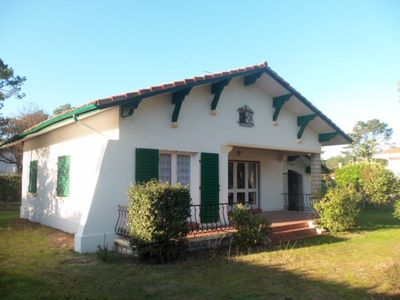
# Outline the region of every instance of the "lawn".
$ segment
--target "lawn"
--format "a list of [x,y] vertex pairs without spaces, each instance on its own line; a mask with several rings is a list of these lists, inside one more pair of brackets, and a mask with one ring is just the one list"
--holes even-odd
[[95,255],[80,255],[73,252],[72,240],[71,236],[46,227],[19,220],[16,210],[2,208],[0,214],[0,299],[57,299],[61,298],[106,299],[141,299],[145,298],[192,299],[331,299],[349,298],[354,299],[400,297],[400,222],[395,220],[388,211],[363,211],[361,225],[358,231],[350,233],[318,237],[301,242],[282,246],[273,250],[232,257],[211,254],[191,257],[174,264],[162,265],[145,265],[131,259],[117,257],[111,262],[103,262]]

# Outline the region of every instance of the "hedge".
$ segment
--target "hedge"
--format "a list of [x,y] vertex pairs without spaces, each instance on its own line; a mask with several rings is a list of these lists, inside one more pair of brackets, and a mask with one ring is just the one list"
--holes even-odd
[[0,175],[0,202],[21,202],[21,187],[22,189],[21,177],[20,175]]
[[144,260],[151,260],[161,262],[171,261],[177,258],[184,250],[184,239],[188,232],[187,219],[190,215],[190,193],[187,187],[158,182],[154,180],[149,182],[133,186],[128,190],[129,200],[129,205],[128,210],[130,222],[129,229],[133,250],[136,250],[140,258]]

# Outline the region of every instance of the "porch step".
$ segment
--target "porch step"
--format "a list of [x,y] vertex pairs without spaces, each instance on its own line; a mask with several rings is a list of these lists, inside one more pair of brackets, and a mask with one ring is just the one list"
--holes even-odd
[[278,232],[290,230],[294,229],[309,228],[309,221],[303,221],[295,221],[291,222],[281,223],[272,224],[271,229],[271,230],[273,233]]
[[308,227],[306,228],[299,228],[287,230],[283,231],[273,232],[271,238],[274,241],[282,241],[295,240],[301,238],[314,236],[318,235],[317,229]]

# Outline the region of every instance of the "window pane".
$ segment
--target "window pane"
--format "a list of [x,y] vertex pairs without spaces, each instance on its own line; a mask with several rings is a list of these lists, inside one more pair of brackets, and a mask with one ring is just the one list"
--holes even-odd
[[233,193],[228,193],[228,204],[231,205],[232,205],[234,200],[233,197]]
[[249,200],[249,204],[256,204],[256,192],[249,192],[249,196],[248,194]]
[[162,182],[171,183],[171,155],[169,154],[160,154],[159,159],[159,181]]
[[228,164],[228,189],[233,189],[233,164],[234,163],[230,162]]
[[237,187],[238,189],[245,188],[245,163],[238,162],[237,165]]
[[237,203],[245,204],[245,194],[244,192],[241,192],[237,193]]
[[256,188],[256,164],[255,162],[252,162],[248,163],[248,188]]
[[188,186],[190,185],[190,158],[192,158],[188,155],[177,155],[177,183]]

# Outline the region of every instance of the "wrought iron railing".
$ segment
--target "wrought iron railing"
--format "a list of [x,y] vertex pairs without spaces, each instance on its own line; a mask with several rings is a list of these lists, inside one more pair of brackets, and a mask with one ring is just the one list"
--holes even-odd
[[[190,216],[188,219],[188,223],[189,235],[195,235],[200,233],[213,232],[217,232],[232,229],[232,223],[230,219],[231,213],[238,203],[218,203],[220,204],[206,205],[198,205],[192,204],[190,207]],[[127,237],[129,236],[128,223],[128,210],[127,206],[118,205],[118,218],[115,227],[115,233],[118,235]],[[243,204],[250,209],[253,209],[253,205],[248,203]]]
[[117,221],[115,227],[115,232],[116,234],[122,236],[127,237],[129,236],[128,223],[128,208],[129,207],[125,206],[118,205],[118,216]]
[[311,212],[313,211],[313,202],[314,200],[312,195],[310,194],[303,194],[287,193],[283,193],[284,208],[289,210],[293,210]]

